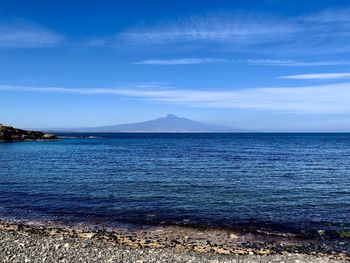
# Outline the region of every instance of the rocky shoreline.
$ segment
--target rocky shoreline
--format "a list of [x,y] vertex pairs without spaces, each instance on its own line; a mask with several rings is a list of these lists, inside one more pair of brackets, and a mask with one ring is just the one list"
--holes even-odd
[[[124,228],[110,228],[106,227],[92,228],[86,225],[68,226],[53,224],[1,222],[0,227],[0,250],[7,252],[0,254],[0,262],[24,262],[26,261],[10,261],[10,258],[22,251],[22,256],[32,260],[27,262],[38,262],[38,254],[41,258],[45,255],[49,260],[40,262],[135,262],[139,260],[146,262],[186,262],[190,261],[197,262],[269,262],[273,261],[296,262],[345,262],[350,260],[349,245],[345,243],[340,245],[338,250],[335,245],[331,246],[325,241],[317,241],[304,239],[290,234],[267,236],[263,234],[240,233],[232,231],[219,229],[196,229],[176,226],[137,228],[128,229]],[[29,250],[27,245],[18,245],[19,244],[32,243]]]
[[0,124],[0,142],[14,142],[25,141],[46,140],[54,140],[58,139],[58,137],[54,135],[50,134],[46,134],[41,132],[35,131],[31,131],[20,129],[15,128],[10,126],[7,126]]

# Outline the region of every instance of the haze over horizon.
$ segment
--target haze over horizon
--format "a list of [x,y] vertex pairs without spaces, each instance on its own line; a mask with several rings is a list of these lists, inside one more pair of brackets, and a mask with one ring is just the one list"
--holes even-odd
[[131,0],[126,2],[114,1],[102,1],[34,0],[30,1],[0,0],[0,99],[1,103],[0,122],[17,127],[58,128],[95,127],[145,121],[161,117],[169,113],[205,123],[256,131],[350,131],[350,4],[340,0],[311,2],[286,0],[222,1],[218,2],[208,1],[175,1],[171,2]]
[[157,119],[142,121],[144,122],[129,123],[114,125],[94,127],[84,127],[73,129],[53,129],[47,131],[52,132],[104,132],[108,133],[113,132],[175,132],[237,132],[242,131],[236,128],[214,125],[209,124],[195,121],[187,118],[177,116],[173,114],[168,114]]

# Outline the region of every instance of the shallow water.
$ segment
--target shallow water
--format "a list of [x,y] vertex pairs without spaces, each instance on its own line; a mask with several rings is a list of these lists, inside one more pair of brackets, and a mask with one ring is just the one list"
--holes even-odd
[[126,224],[177,224],[224,227],[259,227],[287,231],[308,232],[323,229],[331,231],[350,230],[350,134],[188,134],[93,134],[100,138],[81,138],[42,142],[0,143],[0,218],[39,220],[54,220],[62,222],[87,222],[111,225]]

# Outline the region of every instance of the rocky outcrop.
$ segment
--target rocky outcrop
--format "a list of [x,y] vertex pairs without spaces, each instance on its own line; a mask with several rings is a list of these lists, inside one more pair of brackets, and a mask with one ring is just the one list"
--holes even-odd
[[11,142],[22,141],[43,140],[54,140],[59,138],[55,135],[45,134],[41,132],[34,131],[30,131],[14,128],[10,126],[7,126],[0,124],[0,142]]

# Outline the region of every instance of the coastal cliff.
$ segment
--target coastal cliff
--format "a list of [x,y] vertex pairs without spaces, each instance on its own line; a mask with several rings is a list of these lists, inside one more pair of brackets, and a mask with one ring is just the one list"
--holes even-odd
[[19,129],[9,126],[7,126],[0,124],[0,142],[15,142],[22,141],[43,140],[53,140],[58,139],[58,137],[54,135],[49,134],[45,134],[41,132],[24,130],[23,129]]

